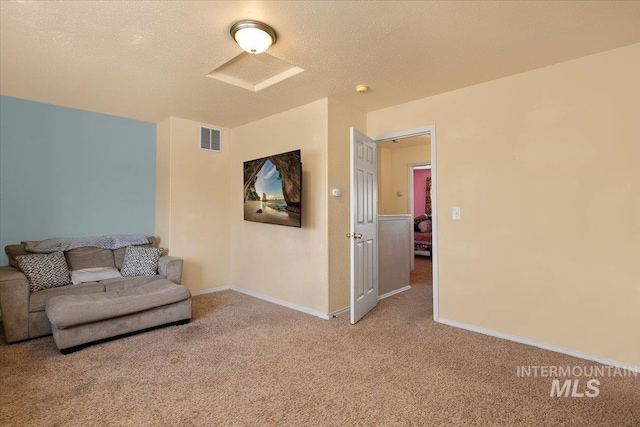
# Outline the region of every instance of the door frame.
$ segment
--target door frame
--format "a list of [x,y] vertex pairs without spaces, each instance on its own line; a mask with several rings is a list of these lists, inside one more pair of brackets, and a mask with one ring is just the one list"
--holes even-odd
[[[433,321],[439,321],[439,310],[438,251],[438,213],[437,208],[438,204],[437,191],[437,151],[436,124],[394,132],[379,135],[371,138],[376,142],[380,142],[417,136],[426,134],[430,135],[431,156],[430,157],[431,161],[432,207],[432,255],[433,277]],[[378,205],[374,208],[378,209]]]

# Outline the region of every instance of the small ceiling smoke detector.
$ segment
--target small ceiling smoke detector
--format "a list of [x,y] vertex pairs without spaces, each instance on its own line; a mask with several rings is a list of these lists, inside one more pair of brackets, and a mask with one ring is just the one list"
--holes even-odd
[[247,52],[251,54],[259,54],[267,50],[277,39],[276,33],[274,29],[268,25],[258,21],[248,20],[245,20],[234,23],[230,29],[230,34],[239,45]]
[[356,89],[357,93],[364,93],[368,92],[369,88],[367,85],[357,85],[355,89]]

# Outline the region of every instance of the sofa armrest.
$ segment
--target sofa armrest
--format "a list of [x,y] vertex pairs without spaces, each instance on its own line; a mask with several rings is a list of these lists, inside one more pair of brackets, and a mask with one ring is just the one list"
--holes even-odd
[[165,276],[169,280],[177,284],[181,283],[182,270],[183,266],[183,260],[175,257],[169,256],[161,256],[158,262],[158,273]]
[[12,342],[27,339],[29,338],[29,308],[30,288],[29,281],[23,273],[14,267],[0,267],[0,306],[2,313],[2,320],[7,342]]

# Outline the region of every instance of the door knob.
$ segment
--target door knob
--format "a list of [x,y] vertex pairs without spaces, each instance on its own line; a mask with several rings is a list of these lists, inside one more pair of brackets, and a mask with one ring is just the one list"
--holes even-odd
[[362,238],[362,234],[351,233],[347,233],[346,236],[348,238],[360,239]]

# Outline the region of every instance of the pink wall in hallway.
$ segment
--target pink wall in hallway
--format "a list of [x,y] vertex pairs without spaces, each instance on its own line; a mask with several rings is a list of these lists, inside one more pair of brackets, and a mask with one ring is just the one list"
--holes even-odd
[[419,170],[414,170],[414,208],[413,206],[414,217],[419,215],[425,213],[426,182],[426,178],[431,176],[431,169],[421,169]]

